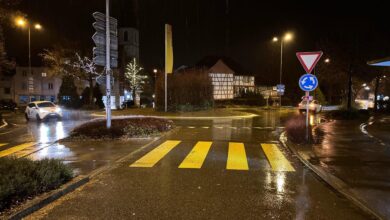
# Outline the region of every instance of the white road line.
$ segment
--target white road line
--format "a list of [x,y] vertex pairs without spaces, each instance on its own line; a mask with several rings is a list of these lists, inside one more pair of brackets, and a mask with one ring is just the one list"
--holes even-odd
[[0,128],[6,127],[8,124],[5,120],[6,119],[2,119],[3,125],[0,126]]
[[209,127],[205,126],[201,128],[205,129],[209,129]]

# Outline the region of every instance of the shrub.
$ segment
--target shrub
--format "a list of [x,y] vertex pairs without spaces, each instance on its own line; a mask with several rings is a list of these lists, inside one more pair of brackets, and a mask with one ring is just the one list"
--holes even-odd
[[53,159],[46,159],[38,161],[34,161],[26,158],[15,158],[5,157],[0,159],[0,211],[10,207],[13,204],[20,203],[26,199],[44,192],[57,188],[71,179],[73,176],[72,170],[68,166],[64,165],[61,161]]
[[[168,105],[171,111],[184,111],[203,110],[209,108],[213,106],[213,89],[209,75],[206,70],[202,69],[195,69],[188,69],[172,74],[168,74]],[[156,105],[158,109],[163,109],[164,103],[164,77],[162,73],[157,76],[156,89]]]
[[124,138],[139,137],[143,137],[155,134],[162,132],[167,131],[173,128],[173,122],[169,120],[157,118],[145,117],[135,118],[113,119],[111,124],[111,128],[109,129],[106,128],[106,120],[98,120],[87,123],[75,128],[71,133],[71,138],[85,138],[103,139],[110,138],[108,139]]
[[311,133],[311,128],[310,124],[308,129],[309,133],[309,141],[306,140],[306,120],[305,115],[299,115],[291,118],[287,121],[285,127],[287,136],[289,140],[295,143],[297,143],[312,142],[313,138],[312,131]]

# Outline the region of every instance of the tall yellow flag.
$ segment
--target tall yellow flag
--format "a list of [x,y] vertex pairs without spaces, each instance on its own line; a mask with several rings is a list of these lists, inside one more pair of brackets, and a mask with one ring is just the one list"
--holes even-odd
[[172,36],[172,26],[168,24],[165,24],[165,73],[167,73],[168,74],[173,72],[173,55]]

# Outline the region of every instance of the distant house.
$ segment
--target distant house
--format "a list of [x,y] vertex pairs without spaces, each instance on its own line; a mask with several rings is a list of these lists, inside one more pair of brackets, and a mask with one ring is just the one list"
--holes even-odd
[[213,87],[214,100],[226,100],[241,96],[244,93],[251,92],[255,92],[255,77],[243,69],[240,65],[230,58],[227,57],[209,56],[204,58],[195,65],[195,67],[200,68],[205,68],[210,75]]
[[[31,101],[41,101],[45,100],[47,101],[58,102],[57,98],[58,94],[62,81],[60,77],[56,76],[48,76],[48,69],[44,67],[32,67],[30,75],[28,67],[17,66],[16,70],[14,75],[9,77],[4,77],[0,79],[0,85],[4,88],[0,95],[0,99],[11,99],[20,106],[25,106]],[[88,82],[81,80],[75,80],[75,84],[77,88],[77,92],[81,95],[82,91],[88,86]]]

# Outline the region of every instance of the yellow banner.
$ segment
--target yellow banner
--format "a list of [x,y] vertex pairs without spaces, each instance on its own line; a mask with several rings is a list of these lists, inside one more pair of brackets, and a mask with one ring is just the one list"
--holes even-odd
[[165,73],[169,74],[173,72],[173,54],[172,37],[172,26],[168,24],[165,24]]

